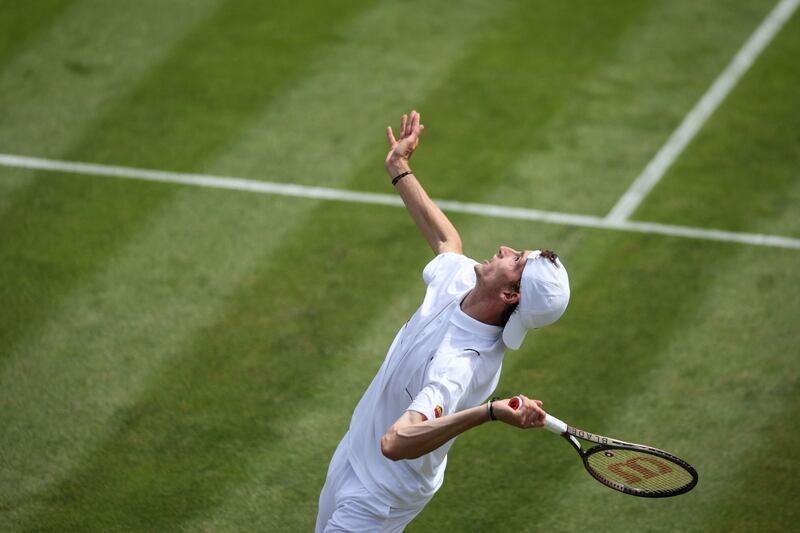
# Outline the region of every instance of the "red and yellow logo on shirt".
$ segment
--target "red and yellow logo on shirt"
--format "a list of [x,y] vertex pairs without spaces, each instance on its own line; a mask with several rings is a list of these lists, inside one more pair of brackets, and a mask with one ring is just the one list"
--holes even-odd
[[438,405],[436,405],[434,409],[435,418],[438,418],[442,416],[442,412],[443,412],[442,406]]

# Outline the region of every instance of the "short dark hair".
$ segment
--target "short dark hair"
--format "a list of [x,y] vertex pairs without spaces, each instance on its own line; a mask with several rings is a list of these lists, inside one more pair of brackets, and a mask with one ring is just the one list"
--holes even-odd
[[502,317],[502,323],[504,327],[516,309],[518,305],[518,303],[513,303],[515,304],[507,304],[506,308]]
[[556,261],[558,258],[558,254],[553,251],[546,249],[542,248],[541,250],[540,248],[540,257],[543,257],[551,261],[551,263],[552,263],[558,267],[557,261]]

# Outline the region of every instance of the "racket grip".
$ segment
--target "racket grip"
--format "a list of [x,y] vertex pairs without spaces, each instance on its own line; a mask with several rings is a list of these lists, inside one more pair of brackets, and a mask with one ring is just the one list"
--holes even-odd
[[568,427],[566,423],[555,417],[546,413],[545,419],[544,426],[547,430],[560,435],[566,433]]
[[[559,435],[567,432],[568,424],[553,416],[546,413],[544,427],[550,431]],[[508,401],[508,406],[515,410],[516,410],[521,406],[522,400],[519,396],[515,396]]]

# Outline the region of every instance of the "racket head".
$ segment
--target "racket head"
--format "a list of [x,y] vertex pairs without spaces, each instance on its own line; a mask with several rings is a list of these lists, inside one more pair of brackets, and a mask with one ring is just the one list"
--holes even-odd
[[687,462],[665,451],[640,445],[618,443],[597,445],[582,453],[585,468],[597,481],[611,488],[630,495],[653,498],[661,498],[679,495],[687,492],[696,486],[698,479],[697,471]]

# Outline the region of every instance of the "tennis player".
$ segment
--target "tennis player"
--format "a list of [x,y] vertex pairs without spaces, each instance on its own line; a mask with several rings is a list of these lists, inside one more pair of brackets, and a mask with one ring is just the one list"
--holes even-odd
[[518,349],[528,330],[554,323],[565,311],[570,294],[567,272],[555,253],[547,250],[520,251],[502,245],[490,260],[479,263],[463,255],[460,235],[442,211],[432,202],[408,165],[424,128],[416,111],[402,117],[398,140],[390,127],[386,129],[390,150],[384,164],[411,217],[437,256],[421,272],[427,288],[422,305],[398,332],[378,372],[354,410],[349,429],[334,452],[320,496],[316,532],[400,532],[419,513],[443,483],[448,451],[456,436],[474,427],[496,419],[520,428],[542,427],[545,415],[540,401],[523,397],[523,405],[515,412],[503,401],[486,401],[498,384],[505,348]]

